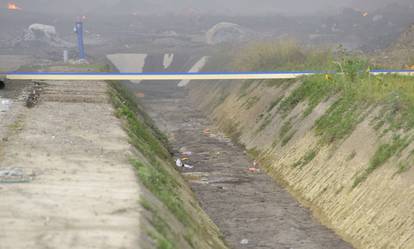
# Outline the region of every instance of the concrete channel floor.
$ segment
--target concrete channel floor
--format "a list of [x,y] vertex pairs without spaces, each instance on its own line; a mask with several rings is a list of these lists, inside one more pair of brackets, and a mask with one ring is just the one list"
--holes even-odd
[[176,87],[176,82],[162,82],[149,81],[130,86],[138,95],[145,96],[141,100],[149,113],[160,128],[170,137],[172,144],[176,151],[183,149],[193,153],[190,159],[195,169],[184,170],[183,175],[201,176],[205,181],[190,181],[191,186],[206,212],[219,227],[231,248],[238,249],[252,248],[259,249],[346,249],[352,247],[341,239],[332,231],[323,226],[314,220],[309,210],[300,206],[296,200],[285,190],[264,173],[248,173],[247,170],[252,164],[241,148],[218,134],[204,134],[203,130],[208,127],[214,132],[214,125],[199,111],[195,109],[189,99],[185,89]]

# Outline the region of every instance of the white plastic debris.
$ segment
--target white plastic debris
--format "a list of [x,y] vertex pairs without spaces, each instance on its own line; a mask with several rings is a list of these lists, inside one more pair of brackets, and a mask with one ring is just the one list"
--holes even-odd
[[194,167],[194,166],[186,164],[184,164],[184,168],[191,169]]
[[179,167],[183,167],[184,166],[181,160],[181,159],[178,158],[176,161],[176,166]]
[[13,177],[17,177],[17,176],[19,177],[24,175],[23,171],[21,170],[23,169],[15,168],[10,168],[12,169],[8,169],[0,170],[0,177],[8,177],[6,176]]
[[245,245],[246,245],[250,242],[249,241],[248,239],[242,239],[240,242],[240,244]]
[[192,152],[190,151],[186,151],[182,152],[182,155],[189,156],[193,155],[192,154]]
[[12,101],[9,99],[1,99],[0,102],[0,112],[5,112],[9,111],[10,108],[12,104]]

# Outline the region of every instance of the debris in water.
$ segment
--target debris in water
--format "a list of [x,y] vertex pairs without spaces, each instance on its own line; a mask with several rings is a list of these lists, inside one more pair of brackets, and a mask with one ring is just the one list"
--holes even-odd
[[194,166],[186,164],[184,164],[184,168],[190,169],[194,168]]
[[193,155],[192,154],[192,152],[190,151],[186,151],[182,152],[182,155],[189,156]]
[[248,239],[242,239],[240,242],[240,244],[245,245],[246,245],[250,242],[249,241]]
[[138,98],[144,98],[145,97],[145,93],[141,92],[137,92],[136,95]]
[[248,170],[250,171],[248,172],[255,173],[259,173],[260,171],[260,169],[254,167],[250,167]]
[[184,166],[181,160],[182,159],[176,159],[176,166],[179,167],[183,167]]

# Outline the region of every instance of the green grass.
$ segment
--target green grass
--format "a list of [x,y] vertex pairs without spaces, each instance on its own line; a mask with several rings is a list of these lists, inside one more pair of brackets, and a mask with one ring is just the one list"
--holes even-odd
[[[366,58],[348,53],[343,50],[333,53],[328,50],[302,48],[296,41],[287,40],[278,42],[255,42],[249,45],[240,53],[234,57],[232,64],[233,70],[247,71],[298,70],[336,70],[340,74],[326,75],[318,75],[303,77],[300,84],[287,95],[273,101],[267,108],[267,113],[272,112],[276,107],[278,113],[285,117],[300,104],[304,104],[302,118],[309,116],[319,104],[330,99],[333,103],[322,116],[317,119],[314,126],[314,130],[322,145],[331,145],[335,147],[349,137],[361,121],[374,111],[379,109],[379,116],[370,125],[380,133],[379,137],[394,136],[393,140],[380,146],[364,171],[355,180],[354,187],[366,179],[369,175],[402,149],[406,147],[411,140],[395,138],[395,134],[403,134],[410,131],[414,128],[414,77],[391,75],[369,75],[370,66]],[[296,132],[291,130],[291,123],[285,122],[275,143],[280,142],[282,146],[286,145]],[[261,85],[267,87],[279,87],[285,84],[280,80],[264,80]],[[241,96],[248,96],[248,91],[254,82],[248,81],[241,88]],[[266,116],[258,130],[263,130],[272,120]],[[408,166],[402,163],[399,171],[404,172]],[[351,161],[357,153],[352,153],[346,160]],[[300,164],[307,161],[300,160]]]
[[250,96],[242,106],[243,107],[247,110],[251,109],[260,99],[258,96],[252,96],[251,98]]
[[357,155],[356,151],[352,151],[346,158],[346,161],[350,161],[355,158],[356,154]]
[[179,186],[178,182],[174,178],[161,163],[162,163],[160,159],[171,160],[170,154],[163,145],[152,132],[138,117],[128,106],[128,102],[115,92],[112,92],[113,103],[117,110],[117,116],[126,121],[126,128],[130,139],[130,143],[141,152],[149,160],[149,164],[136,159],[131,159],[131,163],[137,170],[138,177],[144,185],[146,187],[165,204],[168,208],[179,220],[185,224],[189,224],[189,218],[184,209],[183,204],[176,191]]
[[190,219],[183,206],[183,201],[179,197],[176,191],[179,185],[174,179],[163,167],[156,163],[152,161],[152,165],[146,164],[135,159],[131,159],[131,162],[137,170],[138,177],[145,187],[148,189],[163,202],[172,213],[184,224],[190,224]]
[[279,137],[282,138],[291,130],[292,126],[292,124],[290,120],[289,120],[285,122],[282,126],[279,132]]
[[135,128],[143,128],[142,130],[150,140],[151,147],[159,147],[155,150],[162,151],[160,155],[165,159],[170,158],[171,147],[169,143],[168,139],[155,125],[152,120],[148,115],[142,108],[136,97],[127,88],[122,86],[119,82],[110,82],[112,89],[109,93],[111,97],[114,106],[117,110],[117,115],[121,117],[124,115],[127,116],[128,120],[134,124]]
[[408,138],[400,138],[399,136],[395,136],[392,140],[392,142],[388,144],[381,144],[376,151],[373,157],[370,161],[368,168],[366,169],[360,174],[356,177],[352,186],[354,188],[356,187],[368,178],[369,175],[377,169],[384,164],[392,157],[399,153],[409,145],[410,141]]
[[253,158],[258,158],[261,153],[260,149],[259,151],[255,146],[254,148],[252,148],[248,150],[247,151],[248,155]]
[[318,152],[319,151],[315,149],[311,149],[313,150],[308,151],[303,157],[292,165],[292,166],[296,168],[297,167],[302,168],[308,164],[317,156]]
[[215,248],[224,248],[223,244],[219,239],[219,234],[214,229],[210,231],[208,226],[204,226],[205,221],[205,217],[199,215],[201,210],[199,206],[194,207],[184,202],[183,197],[185,190],[183,185],[184,181],[175,169],[170,153],[168,149],[169,144],[165,136],[158,130],[133,97],[121,85],[113,84],[109,93],[113,104],[116,110],[116,115],[122,120],[124,128],[128,134],[131,144],[141,153],[144,158],[138,155],[134,156],[130,159],[131,164],[135,167],[139,180],[154,196],[158,198],[174,217],[183,225],[184,229],[183,234],[178,233],[163,220],[167,214],[161,214],[147,201],[141,199],[140,204],[144,208],[152,213],[151,224],[157,232],[150,232],[149,234],[153,239],[158,249],[170,249],[177,248],[177,236],[181,236],[192,247],[201,241],[210,241]]
[[303,78],[303,81],[298,88],[295,89],[290,95],[283,99],[279,106],[279,111],[284,114],[288,113],[295,108],[298,104],[302,102],[307,101],[307,106],[303,114],[305,116],[309,115],[318,104],[322,101],[333,95],[337,90],[336,85],[330,80],[326,80],[324,75],[316,75]]
[[272,121],[272,116],[270,115],[266,115],[266,117],[262,122],[259,127],[255,132],[255,134],[257,134],[264,130]]
[[411,167],[411,165],[407,162],[400,162],[398,165],[398,169],[396,173],[397,174],[401,174],[408,171]]
[[150,232],[149,231],[149,236],[155,240],[158,249],[163,249],[167,248],[170,249],[177,248],[177,247],[174,242],[175,235],[173,229],[169,226],[167,222],[164,221],[156,208],[152,207],[150,203],[145,199],[141,199],[140,202],[141,204],[145,209],[151,213],[151,215],[150,222],[156,231],[158,233]]
[[270,112],[282,101],[283,97],[278,97],[278,98],[271,102],[267,110],[267,112]]
[[360,116],[363,108],[362,109],[361,103],[356,102],[352,95],[348,96],[344,96],[334,103],[321,118],[316,121],[315,128],[316,134],[320,136],[322,143],[329,144],[345,138],[353,131],[356,126],[361,120]]
[[281,146],[283,147],[292,139],[296,132],[296,130],[292,131],[291,131],[284,136],[281,140]]
[[258,80],[244,80],[239,90],[239,95],[237,100],[239,100],[245,97],[252,91],[260,85]]

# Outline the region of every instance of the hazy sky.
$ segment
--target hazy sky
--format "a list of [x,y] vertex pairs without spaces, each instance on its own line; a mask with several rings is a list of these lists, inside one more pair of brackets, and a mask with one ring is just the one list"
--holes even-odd
[[386,3],[401,2],[409,3],[414,0],[0,0],[2,7],[6,7],[8,2],[13,2],[23,9],[28,10],[47,12],[51,11],[55,12],[72,14],[76,13],[93,11],[106,13],[113,12],[137,12],[146,13],[171,11],[180,13],[193,12],[208,12],[206,13],[218,12],[235,14],[239,13],[246,14],[276,12],[288,14],[297,14],[310,13],[322,11],[333,11],[338,10],[344,7],[354,7],[367,9],[381,7]]

